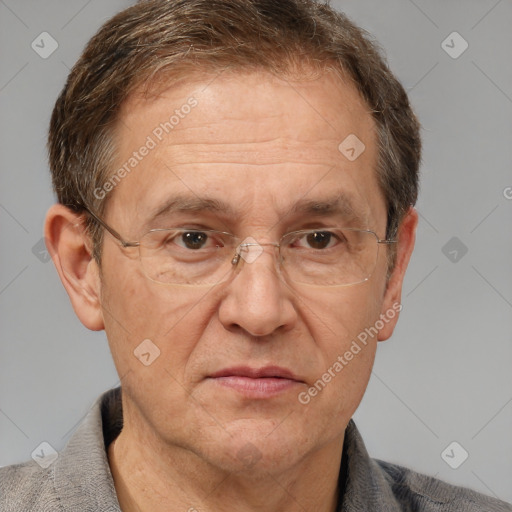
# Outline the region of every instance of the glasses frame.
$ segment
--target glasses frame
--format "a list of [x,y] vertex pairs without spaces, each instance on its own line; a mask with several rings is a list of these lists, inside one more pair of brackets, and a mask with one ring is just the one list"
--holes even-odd
[[[140,241],[127,241],[113,228],[88,208],[84,207],[85,211],[106,230],[120,243],[123,248],[136,247],[141,247]],[[272,246],[281,249],[281,242],[269,242],[265,243],[253,242],[242,242],[237,246],[236,251],[231,261],[234,268],[236,268],[241,258],[241,248],[246,248],[252,246]],[[380,239],[374,231],[366,229],[352,228],[345,228],[373,234],[378,245],[390,245],[398,242],[398,239]],[[336,285],[325,285],[326,287],[345,286],[350,286],[367,281],[373,273],[373,271],[362,281],[352,283]],[[165,283],[152,279],[144,272],[147,278],[156,283],[170,285],[179,283]],[[173,228],[158,228],[147,231],[143,236],[151,232],[165,230]],[[236,238],[233,234],[216,230],[211,230]],[[282,238],[290,234],[295,232],[285,233]],[[297,232],[303,231],[299,229]]]

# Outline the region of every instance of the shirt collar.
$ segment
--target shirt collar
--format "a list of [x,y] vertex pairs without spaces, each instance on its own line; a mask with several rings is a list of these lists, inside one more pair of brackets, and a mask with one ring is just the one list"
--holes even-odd
[[343,495],[340,497],[339,512],[395,512],[402,509],[394,496],[391,483],[385,473],[374,459],[370,457],[367,451],[362,438],[353,420],[350,420],[345,431],[342,468],[341,474],[346,471]]
[[107,434],[113,435],[113,430],[123,416],[115,418],[115,413],[121,412],[120,388],[105,392],[95,403],[66,446],[62,451],[54,464],[54,487],[65,510],[120,512],[120,509],[108,461],[106,449]]

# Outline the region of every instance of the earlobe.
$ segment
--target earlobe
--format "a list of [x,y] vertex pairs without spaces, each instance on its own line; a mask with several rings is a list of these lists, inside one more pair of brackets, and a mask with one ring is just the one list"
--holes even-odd
[[378,337],[378,341],[383,341],[388,339],[392,334],[398,320],[399,313],[402,308],[401,303],[401,299],[404,276],[414,248],[416,231],[418,220],[418,214],[414,208],[411,206],[401,223],[398,234],[398,244],[397,249],[396,262],[386,287],[381,313],[381,317],[388,320],[384,322],[384,326],[379,332]]
[[92,255],[91,247],[92,243],[85,229],[82,216],[78,214],[61,204],[55,204],[48,211],[45,223],[45,239],[48,251],[51,256],[63,285],[71,301],[74,310],[80,320],[89,330],[103,330],[104,326],[102,311],[100,302],[101,290],[101,283],[98,266]]

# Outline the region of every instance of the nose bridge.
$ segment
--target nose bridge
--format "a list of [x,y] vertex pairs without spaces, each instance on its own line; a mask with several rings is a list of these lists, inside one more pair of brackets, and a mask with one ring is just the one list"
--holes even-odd
[[227,326],[237,325],[253,335],[258,336],[268,335],[281,327],[293,325],[295,315],[295,311],[288,295],[288,288],[282,281],[276,257],[276,250],[280,245],[275,242],[258,243],[254,239],[250,240],[245,239],[240,245],[236,255],[238,271],[228,286],[228,292],[219,310],[220,319]]
[[[264,248],[268,246],[279,249],[281,245],[277,242],[259,242],[255,239],[251,237],[248,237],[238,245],[236,253],[232,260],[232,265],[237,266],[240,262],[240,260],[244,260],[244,263],[252,264],[265,252]],[[279,259],[278,254],[276,255],[275,249],[273,257]]]
[[248,252],[241,251],[240,256],[241,262],[241,267],[236,278],[239,285],[250,298],[254,308],[257,302],[260,308],[265,309],[270,308],[278,308],[283,298],[284,291],[286,287],[282,281],[281,271],[277,251],[279,244],[275,242],[260,243],[252,242],[246,242],[244,247],[248,249]]

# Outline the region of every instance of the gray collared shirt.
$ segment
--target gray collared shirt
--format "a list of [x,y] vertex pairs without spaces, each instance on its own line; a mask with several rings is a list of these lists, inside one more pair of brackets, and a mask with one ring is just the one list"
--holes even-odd
[[[102,395],[54,462],[44,470],[34,461],[8,467],[0,468],[0,512],[121,512],[107,458],[106,446],[119,434],[122,427],[121,390],[117,388]],[[511,505],[464,488],[457,487],[401,467],[370,458],[355,424],[351,419],[346,430],[339,484],[340,492],[339,512],[417,512],[512,512]]]

